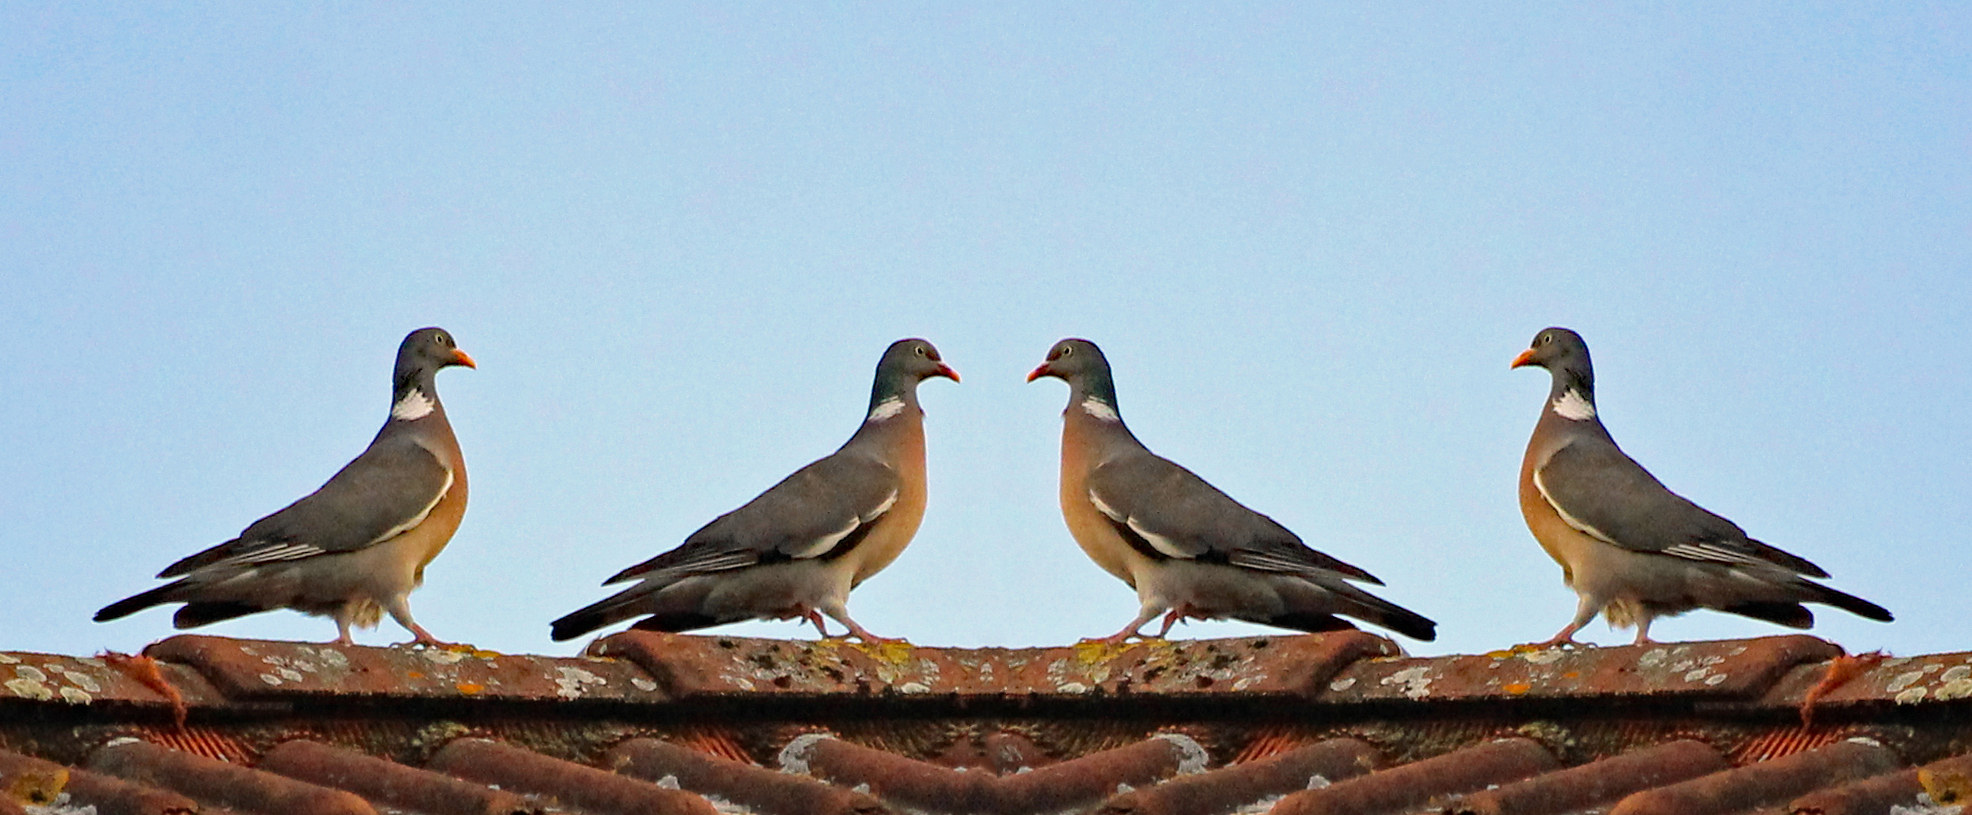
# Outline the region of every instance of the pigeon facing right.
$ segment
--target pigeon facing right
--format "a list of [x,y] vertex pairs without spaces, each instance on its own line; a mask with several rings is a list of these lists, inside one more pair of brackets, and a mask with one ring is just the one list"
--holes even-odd
[[477,367],[446,330],[432,327],[411,332],[400,345],[395,362],[390,416],[367,449],[316,491],[253,523],[234,539],[173,563],[157,576],[178,580],[106,606],[94,616],[101,623],[158,605],[184,603],[172,617],[176,629],[191,628],[282,607],[334,618],[338,628],[337,644],[352,645],[351,626],[372,627],[385,612],[414,635],[415,644],[445,646],[412,618],[408,595],[423,582],[424,569],[448,543],[462,520],[469,491],[461,450],[435,388],[435,372],[450,366]]
[[909,339],[893,342],[878,363],[867,414],[856,433],[836,452],[803,467],[746,504],[711,521],[676,548],[614,575],[604,585],[636,580],[637,584],[552,622],[551,637],[560,642],[630,618],[643,616],[632,628],[677,632],[751,619],[796,619],[809,621],[826,637],[823,614],[842,623],[851,635],[867,641],[883,641],[850,619],[845,605],[849,591],[896,559],[915,534],[926,505],[923,415],[915,393],[920,382],[931,377],[959,378],[927,340]]
[[1520,506],[1532,534],[1563,569],[1564,582],[1580,596],[1575,618],[1541,647],[1574,644],[1573,635],[1601,612],[1614,627],[1636,626],[1637,645],[1649,643],[1648,630],[1654,618],[1706,607],[1802,629],[1812,627],[1814,616],[1802,603],[1827,604],[1875,621],[1890,622],[1893,615],[1878,605],[1808,580],[1829,576],[1815,564],[1747,536],[1740,527],[1670,491],[1618,447],[1598,417],[1589,351],[1578,333],[1553,326],[1538,333],[1528,349],[1513,360],[1512,367],[1539,366],[1551,372],[1551,390],[1524,456],[1519,485]]

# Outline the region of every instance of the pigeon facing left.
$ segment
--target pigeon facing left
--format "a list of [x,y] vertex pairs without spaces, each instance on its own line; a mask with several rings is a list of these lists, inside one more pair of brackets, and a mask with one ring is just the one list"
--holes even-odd
[[422,583],[424,567],[445,547],[460,523],[467,504],[467,477],[462,454],[434,385],[436,371],[453,365],[477,366],[442,328],[414,330],[402,341],[395,361],[390,416],[367,449],[314,492],[250,525],[237,538],[178,561],[157,576],[179,580],[109,605],[95,615],[96,622],[110,621],[159,604],[184,603],[173,616],[174,626],[182,630],[282,607],[334,618],[338,629],[337,644],[352,645],[350,626],[374,627],[386,611],[423,645],[444,645],[413,620],[407,596]]
[[1435,622],[1359,589],[1351,581],[1383,585],[1369,573],[1305,546],[1299,537],[1269,517],[1249,509],[1188,470],[1149,451],[1124,424],[1118,412],[1110,365],[1096,345],[1083,339],[1063,339],[1027,378],[1056,377],[1071,386],[1061,445],[1060,504],[1072,536],[1093,561],[1137,591],[1141,613],[1121,631],[1101,641],[1116,643],[1138,634],[1140,628],[1163,613],[1161,639],[1180,619],[1236,619],[1309,632],[1354,628],[1336,615],[1364,620],[1426,642],[1435,638]]
[[926,506],[923,416],[916,394],[918,383],[933,377],[960,379],[928,341],[910,338],[892,343],[879,361],[865,420],[838,451],[803,467],[752,500],[703,526],[678,547],[614,575],[605,585],[637,579],[638,584],[552,622],[551,638],[564,641],[629,618],[644,616],[632,628],[678,632],[752,619],[805,619],[827,638],[822,616],[832,617],[863,641],[883,641],[849,618],[846,602],[849,591],[893,561],[913,538]]
[[1574,619],[1541,647],[1574,644],[1573,635],[1601,612],[1614,627],[1636,626],[1635,645],[1646,645],[1652,620],[1706,607],[1802,629],[1812,627],[1814,616],[1802,603],[1831,605],[1872,620],[1890,622],[1893,616],[1881,606],[1809,580],[1829,575],[1813,563],[1752,538],[1737,525],[1672,492],[1616,445],[1597,413],[1592,365],[1585,342],[1571,329],[1550,327],[1538,333],[1527,350],[1514,359],[1511,367],[1538,366],[1551,372],[1550,392],[1525,453],[1519,483],[1520,506],[1532,534],[1563,570],[1563,579],[1580,597]]

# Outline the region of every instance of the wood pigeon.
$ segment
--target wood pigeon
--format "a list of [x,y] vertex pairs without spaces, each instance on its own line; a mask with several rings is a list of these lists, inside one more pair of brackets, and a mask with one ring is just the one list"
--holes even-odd
[[908,338],[890,345],[877,366],[867,413],[857,432],[837,451],[800,469],[744,505],[706,524],[678,547],[614,575],[604,586],[635,579],[640,583],[552,622],[551,637],[560,642],[632,617],[646,615],[633,628],[677,632],[751,619],[795,619],[811,621],[824,638],[829,636],[822,614],[841,622],[851,635],[866,641],[884,641],[851,620],[845,607],[849,591],[891,563],[911,540],[922,518],[926,500],[923,421],[916,391],[919,382],[937,376],[960,380],[928,341]]
[[424,569],[445,547],[461,522],[468,499],[467,475],[461,451],[435,387],[435,372],[452,365],[477,366],[445,330],[430,326],[412,332],[402,341],[396,357],[389,417],[368,448],[314,492],[249,526],[236,538],[176,562],[157,575],[178,580],[109,605],[95,615],[96,622],[110,621],[159,604],[185,603],[172,617],[175,628],[186,629],[283,607],[335,619],[338,629],[337,644],[351,645],[350,626],[375,627],[384,611],[415,636],[414,644],[444,645],[413,620],[407,596],[422,583]]
[[1292,532],[1265,515],[1245,507],[1188,470],[1147,450],[1124,424],[1118,412],[1110,366],[1096,345],[1083,339],[1063,339],[1027,378],[1056,377],[1071,387],[1062,436],[1060,506],[1072,536],[1092,561],[1138,591],[1140,613],[1126,628],[1100,641],[1115,643],[1140,634],[1138,629],[1161,613],[1165,615],[1159,639],[1180,619],[1237,619],[1314,633],[1354,628],[1336,615],[1357,618],[1427,642],[1435,637],[1435,622],[1363,591],[1349,581],[1383,585],[1371,574],[1308,547]]
[[1831,605],[1872,620],[1890,622],[1893,616],[1881,606],[1808,580],[1829,576],[1815,564],[1750,537],[1738,526],[1672,492],[1619,448],[1598,417],[1589,350],[1577,332],[1553,326],[1538,333],[1529,348],[1513,360],[1512,367],[1539,366],[1551,372],[1551,389],[1526,451],[1519,477],[1519,503],[1531,533],[1563,570],[1564,582],[1580,596],[1575,618],[1541,647],[1574,644],[1573,635],[1601,612],[1613,627],[1636,626],[1635,644],[1646,644],[1652,620],[1703,607],[1805,629],[1815,620],[1803,602]]

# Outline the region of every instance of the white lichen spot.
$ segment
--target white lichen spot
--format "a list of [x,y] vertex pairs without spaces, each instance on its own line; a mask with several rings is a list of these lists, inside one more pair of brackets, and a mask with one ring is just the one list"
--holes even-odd
[[269,673],[258,674],[258,678],[264,683],[271,686],[280,686],[283,682],[282,677]]
[[1964,665],[1959,665],[1948,669],[1940,676],[1940,680],[1948,682],[1961,680],[1972,678],[1972,666]]
[[639,677],[631,679],[632,685],[641,691],[648,692],[653,692],[657,690],[658,684],[651,680]]
[[911,681],[896,686],[899,692],[907,694],[920,694],[930,692],[931,688],[927,685],[921,682]]
[[1323,775],[1318,774],[1310,776],[1305,788],[1310,790],[1327,788],[1332,782]]
[[72,687],[61,687],[60,694],[64,701],[74,704],[88,704],[93,701],[92,696],[87,692],[81,689]]
[[823,740],[833,739],[832,735],[825,733],[808,733],[797,737],[789,742],[779,753],[777,759],[782,772],[797,775],[807,775],[811,774],[810,763],[815,747]]
[[1919,792],[1916,796],[1914,805],[1910,806],[1898,805],[1893,804],[1889,810],[1889,815],[1961,815],[1966,807],[1957,804],[1947,805],[1941,805],[1934,802],[1927,793]]
[[1899,704],[1915,704],[1924,700],[1927,694],[1927,688],[1921,687],[1913,687],[1896,694],[1894,701]]
[[851,788],[851,791],[860,794],[868,795],[872,793],[872,788],[868,782],[862,782]]
[[1723,674],[1713,674],[1704,680],[1706,685],[1711,686],[1715,686],[1722,683],[1728,679],[1727,675]]
[[42,669],[29,665],[24,665],[15,670],[16,675],[21,678],[31,680],[35,682],[46,682],[49,676]]
[[[63,677],[80,689],[92,694],[101,692],[101,687],[92,676],[82,671],[66,670],[62,672]],[[56,666],[50,666],[52,670]]]
[[0,653],[0,664],[19,664],[20,660],[10,655],[4,653]]
[[54,698],[55,692],[43,682],[25,677],[18,677],[6,682],[5,686],[10,693],[17,697],[42,701],[47,701]]
[[1899,692],[1923,680],[1925,672],[1919,671],[1908,671],[1895,677],[1886,685],[1886,690],[1893,692]]
[[1346,691],[1356,683],[1358,679],[1351,677],[1347,677],[1329,682],[1329,689],[1333,692],[1342,692]]
[[676,790],[681,789],[680,781],[675,774],[667,774],[656,781],[655,784],[658,788]]
[[52,802],[45,804],[24,804],[22,810],[29,815],[97,815],[98,810],[95,804],[82,805],[75,803],[69,793],[63,791]]
[[1638,658],[1638,666],[1648,668],[1654,668],[1662,664],[1669,656],[1669,650],[1661,648],[1657,648],[1649,651]]
[[470,653],[462,650],[458,651],[445,648],[424,648],[417,651],[428,661],[443,665],[451,665],[459,663],[468,657]]
[[1419,700],[1429,695],[1429,686],[1435,679],[1429,675],[1429,668],[1423,665],[1398,671],[1380,680],[1380,684],[1387,686],[1392,685],[1403,685],[1402,692],[1408,699]]
[[560,676],[555,680],[558,687],[557,695],[565,699],[573,700],[581,697],[588,685],[605,685],[606,681],[597,675],[581,669],[567,666],[561,666],[556,668]]
[[1561,648],[1556,648],[1526,652],[1520,656],[1524,661],[1537,665],[1548,665],[1563,659],[1566,655],[1566,651]]
[[1120,795],[1126,794],[1134,791],[1135,788],[1131,785],[1120,781],[1117,785],[1115,794]]
[[1204,772],[1209,762],[1209,753],[1194,739],[1181,733],[1163,733],[1153,737],[1171,743],[1178,753],[1177,774],[1182,775],[1196,774]]
[[1706,677],[1709,672],[1706,668],[1698,668],[1685,673],[1683,679],[1687,683],[1700,681]]
[[1074,694],[1083,694],[1089,692],[1089,686],[1078,682],[1067,682],[1057,686],[1057,690],[1063,693]]
[[1972,697],[1972,679],[1956,679],[1941,684],[1932,695],[1935,699],[1943,701]]

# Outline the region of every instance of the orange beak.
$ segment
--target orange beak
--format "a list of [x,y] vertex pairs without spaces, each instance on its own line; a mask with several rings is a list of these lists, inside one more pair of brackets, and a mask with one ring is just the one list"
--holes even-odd
[[1047,363],[1043,363],[1032,371],[1026,378],[1026,381],[1030,383],[1038,379],[1053,374]]
[[1534,350],[1529,348],[1515,357],[1511,364],[1510,368],[1516,368],[1528,365],[1533,364]]
[[940,363],[936,376],[943,376],[949,378],[955,382],[960,382],[960,376],[955,370],[944,364]]
[[476,362],[464,350],[454,348],[454,358],[457,364],[476,369]]

